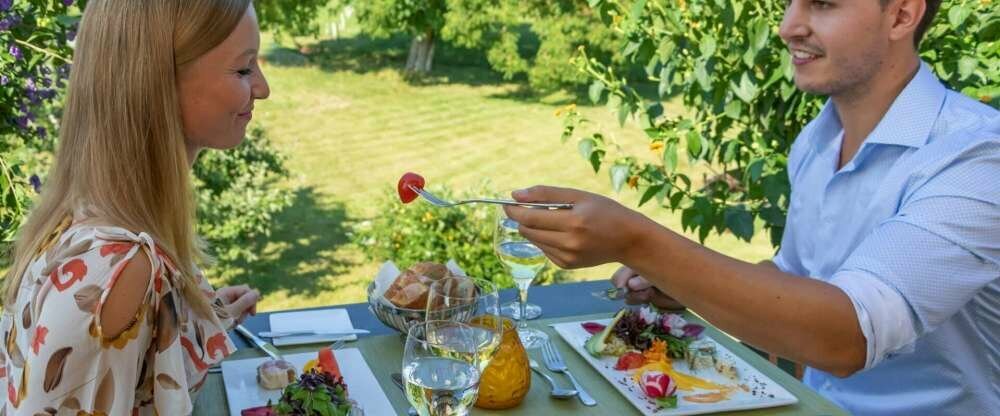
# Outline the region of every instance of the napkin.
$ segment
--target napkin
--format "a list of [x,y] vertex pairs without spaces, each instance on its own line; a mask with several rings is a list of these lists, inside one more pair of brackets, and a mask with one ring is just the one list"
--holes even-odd
[[[329,309],[275,313],[270,314],[270,331],[292,331],[309,330],[334,332],[354,329],[347,310],[342,309]],[[281,337],[272,339],[272,344],[280,346],[332,342],[339,340],[352,341],[358,339],[356,334],[342,336],[310,335],[301,336]]]

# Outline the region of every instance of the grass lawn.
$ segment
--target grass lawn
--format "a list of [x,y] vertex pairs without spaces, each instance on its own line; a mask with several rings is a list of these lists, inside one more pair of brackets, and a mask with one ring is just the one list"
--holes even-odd
[[[361,301],[378,264],[364,260],[358,248],[349,244],[347,223],[372,217],[371,200],[395,187],[396,179],[407,170],[421,173],[431,183],[442,183],[459,190],[487,180],[500,192],[537,184],[571,186],[612,196],[606,170],[596,174],[577,153],[575,142],[560,143],[562,121],[553,112],[568,101],[568,95],[536,98],[524,96],[518,83],[505,83],[488,70],[480,56],[439,46],[433,77],[418,84],[407,82],[398,72],[406,59],[406,40],[375,41],[358,36],[309,43],[306,56],[266,41],[263,69],[271,85],[271,99],[257,103],[255,116],[288,159],[298,191],[293,206],[276,218],[273,236],[259,243],[262,259],[253,265],[228,265],[215,271],[215,284],[249,283],[263,291],[262,311]],[[582,107],[582,111],[633,152],[650,154],[641,131],[632,125],[620,130],[613,116],[603,107]],[[743,259],[756,261],[769,257],[773,252],[763,233],[749,245],[730,236],[711,236],[708,246]],[[665,225],[679,231],[679,216],[649,204],[643,211]],[[573,271],[569,276],[574,280],[606,279],[617,265]],[[615,198],[634,208],[639,195],[625,190]]]

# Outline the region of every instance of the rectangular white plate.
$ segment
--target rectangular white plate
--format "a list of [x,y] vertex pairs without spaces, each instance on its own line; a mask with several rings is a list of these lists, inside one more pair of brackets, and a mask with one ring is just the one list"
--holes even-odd
[[[276,313],[269,315],[270,330],[275,332],[296,331],[305,331],[310,330],[332,332],[350,330],[354,328],[346,309],[323,309],[319,310]],[[327,343],[339,340],[352,341],[357,339],[357,335],[337,336],[325,336],[307,335],[275,338],[270,341],[276,346],[283,346],[316,343]]]
[[[335,356],[349,391],[349,397],[362,407],[366,415],[394,415],[395,411],[359,350],[355,348],[335,350]],[[269,358],[256,358],[221,362],[222,369],[230,416],[239,416],[241,411],[247,408],[266,405],[269,399],[276,403],[280,396],[282,390],[266,390],[261,388],[256,381],[257,366]],[[296,366],[299,373],[307,361],[317,357],[317,352],[285,355],[285,359]]]
[[692,392],[678,391],[678,407],[671,409],[661,409],[646,398],[644,392],[632,380],[631,374],[613,369],[618,359],[613,357],[594,358],[585,350],[584,345],[590,334],[580,326],[584,322],[610,323],[610,319],[595,320],[562,323],[551,325],[563,339],[644,415],[659,416],[689,415],[774,407],[796,403],[799,400],[785,389],[721,345],[706,335],[705,338],[716,344],[717,356],[728,359],[735,364],[740,379],[735,382],[717,373],[714,369],[691,372],[684,360],[674,360],[673,367],[679,372],[693,375],[712,382],[729,385],[735,384],[747,386],[748,391],[738,388],[725,400],[714,403],[696,403],[687,401],[682,398],[687,395],[709,392],[697,390]]

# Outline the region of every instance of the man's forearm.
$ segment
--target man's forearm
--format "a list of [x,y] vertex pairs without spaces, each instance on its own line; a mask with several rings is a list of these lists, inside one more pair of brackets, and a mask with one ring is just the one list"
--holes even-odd
[[828,283],[783,273],[772,264],[751,264],[724,256],[697,244],[650,221],[634,230],[640,236],[622,261],[673,297],[721,329],[746,342],[768,351],[844,377],[864,367],[866,355],[866,344],[851,300],[842,290]]

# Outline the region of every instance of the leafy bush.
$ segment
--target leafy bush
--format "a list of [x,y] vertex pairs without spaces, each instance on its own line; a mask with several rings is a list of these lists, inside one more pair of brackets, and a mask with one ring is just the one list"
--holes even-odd
[[[72,45],[85,0],[0,0],[0,139],[0,252],[5,254],[28,211],[31,200],[44,180],[53,158],[62,106],[61,99],[69,73]],[[289,205],[292,191],[277,189],[276,183],[289,175],[283,165],[284,159],[275,153],[259,129],[255,129],[245,144],[231,152],[207,152],[195,170],[196,182],[204,187],[198,194],[199,231],[212,245],[214,254],[222,261],[255,259],[245,242],[269,232],[271,215]],[[257,3],[264,27],[296,33],[307,31],[309,19],[317,8],[327,4],[326,0],[266,0]],[[0,256],[0,266],[7,257]]]
[[48,154],[54,146],[55,119],[60,110],[60,96],[69,72],[70,44],[74,37],[79,13],[72,0],[0,0],[0,253],[10,243],[23,220],[32,196],[35,192],[50,158]]
[[[729,232],[748,242],[755,233],[755,223],[761,223],[770,233],[771,243],[778,247],[783,232],[790,188],[787,178],[786,157],[793,140],[808,121],[816,115],[824,99],[796,90],[789,56],[777,32],[784,10],[785,0],[750,2],[717,0],[701,1],[671,0],[589,0],[589,4],[606,24],[625,37],[620,47],[627,62],[621,65],[601,61],[583,49],[576,63],[591,78],[590,97],[594,103],[605,100],[622,124],[634,116],[648,137],[650,154],[639,156],[622,151],[618,144],[600,133],[588,133],[578,141],[578,149],[596,171],[606,165],[616,191],[627,185],[641,193],[640,205],[655,199],[660,206],[681,211],[684,230],[696,230],[702,243],[712,231]],[[922,57],[930,63],[940,77],[953,88],[994,106],[1000,106],[1000,9],[987,0],[946,1],[922,45]],[[655,94],[641,94],[638,84],[622,76],[637,66],[643,68]],[[563,139],[567,141],[586,120],[571,107],[567,112]],[[687,110],[684,114],[664,114],[663,102],[677,94]],[[677,169],[682,156],[704,177],[699,179]]]
[[[393,191],[386,194],[377,201],[377,213],[373,219],[356,225],[351,237],[369,260],[381,262],[391,260],[402,268],[421,261],[444,262],[452,258],[472,277],[489,279],[502,288],[514,287],[514,282],[497,258],[492,246],[494,225],[497,219],[495,209],[490,206],[472,204],[443,209],[418,200],[404,206]],[[563,272],[553,267],[547,267],[535,281],[544,283],[558,280]],[[434,186],[430,191],[446,199],[453,199],[456,195],[450,189]],[[491,194],[485,185],[474,192],[458,195],[458,199],[475,194],[479,196]]]
[[262,128],[255,126],[241,145],[234,149],[223,151],[203,151],[194,167],[194,181],[197,189],[198,211],[197,233],[209,242],[212,253],[217,259],[225,263],[239,260],[254,261],[257,257],[250,243],[259,236],[270,236],[272,216],[292,204],[292,189],[280,187],[280,182],[288,178],[289,173],[284,165],[285,157],[274,149]]

